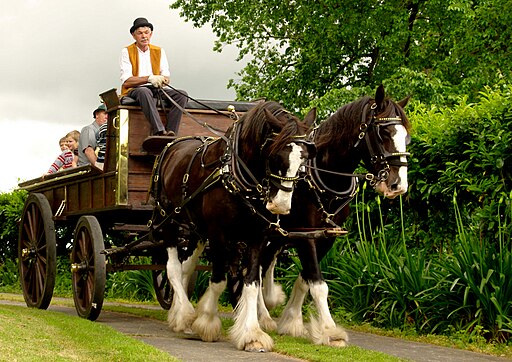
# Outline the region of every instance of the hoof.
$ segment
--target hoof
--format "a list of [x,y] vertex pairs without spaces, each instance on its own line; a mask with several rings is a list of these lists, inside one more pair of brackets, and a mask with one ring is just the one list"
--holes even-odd
[[346,347],[348,345],[346,340],[340,339],[335,340],[331,339],[329,341],[329,346],[333,347],[338,348]]
[[260,342],[253,342],[246,344],[246,345],[244,349],[247,352],[255,352],[262,353],[267,352],[267,351]]

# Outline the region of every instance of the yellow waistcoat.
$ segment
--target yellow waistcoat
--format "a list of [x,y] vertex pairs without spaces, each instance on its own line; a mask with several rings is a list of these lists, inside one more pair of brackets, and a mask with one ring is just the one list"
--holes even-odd
[[[150,58],[152,70],[153,74],[158,75],[160,74],[160,70],[161,48],[151,44],[149,45],[150,51]],[[130,61],[132,66],[132,76],[138,76],[139,67],[138,58],[138,52],[137,47],[135,42],[127,47],[128,52]],[[133,88],[127,88],[122,85],[122,91],[121,95],[125,95]]]

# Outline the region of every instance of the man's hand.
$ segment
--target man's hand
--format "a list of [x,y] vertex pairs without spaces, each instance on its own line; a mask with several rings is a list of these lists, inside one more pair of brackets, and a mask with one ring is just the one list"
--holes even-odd
[[151,75],[148,77],[148,81],[155,87],[161,88],[163,85],[167,83],[167,80],[164,76],[160,75]]

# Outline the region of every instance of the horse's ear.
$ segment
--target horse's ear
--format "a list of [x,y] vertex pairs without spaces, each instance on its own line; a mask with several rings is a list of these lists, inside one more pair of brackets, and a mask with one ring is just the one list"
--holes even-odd
[[384,87],[382,84],[376,89],[375,101],[379,109],[381,107],[385,98],[385,92]]
[[405,107],[408,103],[411,97],[409,96],[407,96],[407,97],[397,102],[397,103],[401,108],[405,108]]
[[281,131],[284,125],[284,121],[281,121],[276,117],[267,109],[265,107],[264,111],[266,118],[267,121],[274,130],[275,131]]
[[304,123],[309,127],[311,127],[316,120],[317,116],[317,109],[318,108],[314,107],[308,113],[304,119]]

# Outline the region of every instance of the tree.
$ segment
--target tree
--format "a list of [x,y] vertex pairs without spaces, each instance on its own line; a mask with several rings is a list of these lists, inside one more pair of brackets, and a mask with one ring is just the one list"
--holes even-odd
[[305,108],[313,99],[321,97],[333,89],[375,86],[389,79],[404,83],[407,92],[407,78],[401,74],[423,74],[429,82],[442,85],[439,90],[461,93],[477,93],[485,84],[493,84],[501,77],[507,77],[511,75],[510,49],[511,31],[509,26],[511,15],[509,11],[512,0],[298,0],[175,0],[170,8],[180,9],[180,14],[198,27],[210,23],[218,39],[214,48],[220,51],[225,44],[235,44],[239,49],[239,60],[248,55],[252,58],[241,72],[239,81],[231,80],[229,85],[235,89],[239,98],[245,99],[263,97],[277,100],[292,108]]

